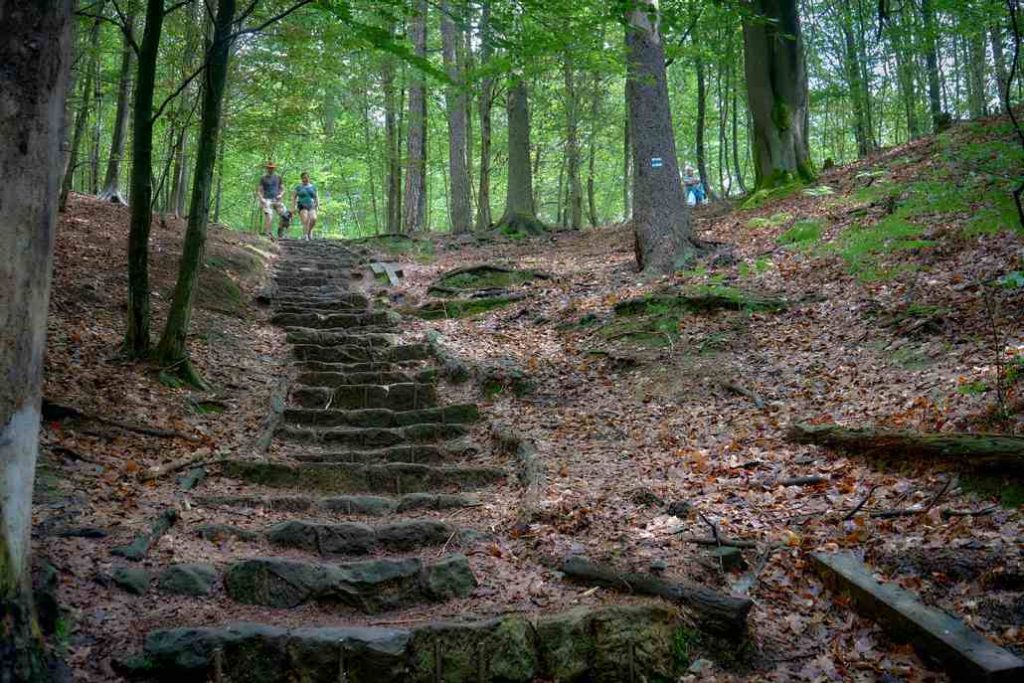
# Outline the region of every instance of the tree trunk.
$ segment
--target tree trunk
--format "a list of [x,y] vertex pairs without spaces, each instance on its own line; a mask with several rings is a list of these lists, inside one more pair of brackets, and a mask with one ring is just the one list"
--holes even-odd
[[[101,137],[103,110],[101,62],[98,53],[94,63],[93,89],[92,96],[93,100],[92,113],[93,122],[91,138],[89,164],[89,179],[88,192],[95,197],[99,192],[99,149]],[[99,11],[103,11],[101,5]]]
[[625,113],[623,128],[623,156],[622,160],[623,166],[622,190],[623,196],[623,221],[629,221],[632,216],[631,196],[632,180],[632,141],[629,105],[629,84],[628,79],[625,83],[624,109]]
[[967,48],[969,52],[968,70],[968,92],[969,114],[972,119],[979,119],[987,116],[987,75],[986,71],[987,61],[985,42],[985,34],[983,28],[965,27],[964,29],[967,33]]
[[811,182],[814,178],[808,144],[808,85],[798,9],[796,0],[754,0],[754,9],[758,17],[744,21],[744,54],[748,101],[752,119],[752,143],[755,174],[755,190],[765,190],[799,181]]
[[732,85],[731,130],[732,153],[735,178],[741,193],[746,194],[747,190],[742,173],[739,153],[738,132],[739,90],[738,77],[738,73],[735,69],[735,61],[734,61]]
[[594,72],[591,96],[590,119],[588,150],[587,199],[589,220],[592,227],[597,227],[599,220],[596,205],[595,170],[596,142],[598,121],[600,110],[601,93],[599,85],[599,75]]
[[574,230],[582,229],[583,213],[582,202],[583,198],[580,174],[580,149],[578,125],[579,117],[579,110],[574,71],[570,61],[566,54],[563,68],[566,91],[566,116],[567,122],[566,137],[566,170],[568,186],[567,221],[568,227]]
[[400,130],[398,124],[398,107],[395,89],[395,60],[389,55],[385,55],[382,70],[382,82],[385,107],[385,143],[387,150],[387,171],[386,229],[389,234],[401,233],[401,171]]
[[[481,231],[488,229],[492,222],[490,202],[490,174],[491,162],[492,108],[494,93],[494,81],[490,76],[485,76],[481,81],[478,102],[478,111],[480,122],[480,156],[476,222],[476,230]],[[486,67],[490,61],[491,53],[490,4],[489,0],[484,0],[482,4],[479,30],[480,38],[480,67]]]
[[695,122],[696,132],[695,150],[696,156],[697,169],[709,199],[715,199],[715,194],[713,190],[707,168],[705,141],[706,112],[707,106],[706,97],[707,91],[705,65],[702,57],[698,56],[695,61],[695,67],[697,82],[697,113]]
[[906,21],[902,10],[897,22],[890,25],[889,38],[891,50],[895,58],[897,73],[897,83],[905,115],[909,139],[917,139],[921,134],[917,113],[917,94],[915,82],[913,64],[914,56],[912,50],[908,49],[906,44],[910,37],[906,28]]
[[36,683],[53,680],[45,662],[44,646],[36,620],[31,592],[30,555],[33,485],[39,435],[42,374],[55,228],[62,170],[66,96],[68,85],[73,20],[71,0],[44,1],[5,0],[0,7],[0,16],[4,16],[4,35],[0,45],[0,102],[0,178],[0,355],[0,475],[0,680]]
[[[133,52],[128,36],[122,38],[122,50],[116,113],[109,155],[105,173],[104,186],[99,195],[100,199],[123,205],[127,203],[121,193],[119,184],[121,163],[124,156],[128,118],[130,112],[131,70]],[[127,15],[125,30],[128,35],[133,35],[134,17]]]
[[211,190],[232,40],[231,36],[236,0],[218,0],[214,31],[207,55],[202,94],[202,110],[194,179],[187,227],[178,276],[165,328],[157,350],[157,356],[161,365],[188,383],[199,388],[205,388],[202,381],[192,367],[188,357],[186,339],[190,324],[195,289],[203,263],[211,199]]
[[505,211],[497,227],[510,232],[536,234],[544,231],[545,227],[536,216],[533,192],[533,185],[530,154],[530,130],[528,96],[526,82],[520,76],[509,88],[507,96],[508,140],[508,178]]
[[860,53],[854,33],[853,20],[848,6],[844,5],[839,9],[845,52],[844,67],[854,120],[854,133],[858,148],[858,157],[862,158],[874,151],[875,147],[868,115],[867,86],[862,77],[863,74]]
[[73,188],[73,181],[79,165],[79,153],[92,102],[93,81],[96,73],[95,63],[99,58],[99,43],[101,19],[97,18],[93,20],[90,30],[88,43],[91,59],[85,81],[81,90],[80,101],[80,107],[76,115],[74,126],[64,169],[64,175],[59,198],[59,212],[65,212],[68,195]]
[[947,126],[947,117],[943,112],[941,100],[941,93],[936,42],[937,32],[932,5],[932,0],[921,0],[921,14],[924,27],[925,53],[929,102],[934,132],[938,132]]
[[466,96],[456,55],[457,47],[456,27],[452,17],[450,3],[443,1],[441,7],[441,26],[444,66],[452,84],[446,88],[446,101],[449,142],[450,191],[449,216],[452,234],[464,234],[472,231],[472,211],[470,193],[470,182],[467,166],[467,133]]
[[186,146],[188,138],[187,131],[187,121],[182,121],[178,130],[173,149],[173,164],[172,181],[167,208],[171,210],[176,218],[180,218],[184,213],[185,182],[186,172]]
[[628,9],[626,35],[627,57],[627,109],[629,113],[633,164],[633,217],[636,256],[639,268],[647,273],[669,273],[692,259],[697,249],[693,240],[690,215],[680,177],[672,124],[665,70],[664,49],[659,28],[659,14],[653,0],[633,0]]
[[[425,80],[423,74],[414,69],[409,89],[408,104],[407,162],[404,196],[404,232],[408,234],[423,231],[425,227],[426,207],[426,175],[427,105],[425,91]],[[416,4],[416,13],[410,22],[409,35],[415,55],[421,59],[426,59],[426,28],[427,0],[419,0]]]
[[150,347],[150,290],[148,272],[148,246],[152,215],[152,153],[154,84],[159,45],[164,17],[162,0],[147,0],[145,28],[139,50],[133,115],[132,166],[130,184],[131,206],[128,251],[128,308],[125,350],[131,357],[141,358],[149,354]]
[[1009,76],[1007,66],[1004,50],[1003,33],[1003,27],[1001,22],[997,21],[990,26],[989,33],[995,74],[998,91],[998,99],[1000,103],[1000,109],[1005,113],[1006,109],[1004,99]]

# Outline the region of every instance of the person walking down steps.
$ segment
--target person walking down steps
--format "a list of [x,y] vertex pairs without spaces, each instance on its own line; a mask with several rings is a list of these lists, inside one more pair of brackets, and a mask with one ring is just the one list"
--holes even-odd
[[309,173],[303,171],[300,184],[295,187],[292,197],[292,205],[293,211],[298,211],[303,228],[303,240],[311,240],[313,230],[317,221],[318,201],[317,189],[315,184],[311,183]]
[[257,198],[260,202],[263,215],[263,231],[268,238],[274,239],[272,223],[273,216],[276,212],[282,219],[290,216],[285,205],[281,200],[284,193],[282,177],[275,173],[276,165],[269,161],[266,165],[266,172],[260,179],[256,191]]

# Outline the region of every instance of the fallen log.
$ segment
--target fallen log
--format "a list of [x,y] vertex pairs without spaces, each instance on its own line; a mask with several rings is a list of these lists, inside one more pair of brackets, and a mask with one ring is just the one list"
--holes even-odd
[[690,614],[701,629],[728,638],[741,638],[746,630],[746,618],[753,604],[748,598],[725,595],[705,587],[681,581],[669,581],[650,574],[621,572],[609,566],[593,562],[583,556],[569,556],[559,568],[565,576],[581,582],[605,587],[625,592],[662,597],[679,605]]
[[42,414],[44,419],[48,421],[61,421],[65,419],[91,421],[124,431],[128,431],[146,435],[164,438],[177,438],[192,442],[202,442],[199,437],[173,430],[120,421],[85,412],[73,407],[60,404],[44,398],[42,402]]
[[133,561],[142,561],[150,549],[179,519],[179,514],[177,508],[167,508],[151,523],[149,531],[138,534],[131,543],[113,548],[111,554]]
[[876,621],[896,639],[909,643],[926,656],[941,663],[955,680],[976,681],[1024,681],[1024,661],[973,631],[961,621],[939,610],[922,604],[914,594],[893,584],[883,584],[874,579],[871,569],[849,552],[831,553],[816,552],[811,555],[819,573],[832,589],[849,596],[860,612]]
[[1024,466],[1024,437],[990,433],[936,433],[880,430],[869,428],[846,428],[834,424],[814,425],[800,423],[790,426],[788,437],[791,441],[874,455],[904,455],[937,458],[947,458],[978,466],[1017,468]]

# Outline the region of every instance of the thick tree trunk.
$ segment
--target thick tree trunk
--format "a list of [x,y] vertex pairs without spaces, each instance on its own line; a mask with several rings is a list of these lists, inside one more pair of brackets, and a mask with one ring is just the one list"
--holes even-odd
[[30,552],[33,484],[38,447],[43,359],[55,229],[62,171],[66,96],[69,74],[72,22],[71,0],[4,0],[0,5],[4,28],[0,46],[0,93],[0,185],[0,376],[4,377],[0,385],[0,680],[33,683],[51,681],[31,597]]
[[530,153],[530,129],[528,96],[526,82],[522,77],[509,86],[507,99],[508,137],[508,178],[505,211],[497,227],[511,231],[535,234],[545,230],[545,226],[537,219],[535,210]]
[[715,195],[710,180],[707,169],[705,138],[707,100],[706,72],[703,58],[698,56],[695,61],[695,67],[697,82],[697,113],[695,122],[696,132],[695,148],[697,169],[706,191],[709,199],[714,199]]
[[[424,76],[414,69],[409,89],[408,104],[407,163],[404,194],[404,233],[420,232],[425,229],[426,207],[426,173],[427,107]],[[410,22],[409,35],[415,56],[426,59],[426,26],[427,4],[426,0],[419,0],[416,4],[416,13]]]
[[[478,111],[480,122],[480,156],[476,222],[476,230],[481,231],[488,229],[492,222],[490,199],[491,146],[492,142],[492,109],[494,94],[494,81],[489,75],[481,80],[478,101]],[[480,38],[480,67],[487,67],[491,57],[490,0],[484,0],[482,4],[479,30]]]
[[457,37],[455,24],[451,14],[451,5],[446,1],[442,3],[441,25],[443,58],[445,69],[452,84],[446,88],[446,101],[449,142],[450,195],[449,208],[449,216],[452,234],[464,234],[472,231],[472,215],[470,182],[467,166],[467,131],[466,98],[462,76],[457,61]]
[[211,190],[231,47],[232,24],[234,19],[236,0],[218,0],[213,36],[208,50],[202,95],[202,110],[194,179],[187,227],[178,276],[166,325],[157,350],[158,360],[168,373],[172,373],[192,385],[203,389],[203,383],[192,367],[187,354],[186,339],[190,324],[195,289],[203,263],[211,199]]
[[937,29],[935,24],[932,0],[921,0],[920,6],[922,19],[924,26],[925,55],[930,111],[933,124],[933,131],[938,132],[947,125],[947,117],[943,111],[941,99],[941,87],[939,75],[937,51]]
[[633,182],[633,219],[636,255],[639,268],[647,273],[669,273],[693,259],[697,248],[693,240],[690,215],[681,181],[672,124],[665,70],[664,49],[659,28],[657,6],[649,0],[633,0],[627,15],[626,43],[628,64],[627,79],[627,106],[632,134]]
[[798,181],[812,181],[814,177],[808,145],[808,85],[798,9],[796,0],[756,0],[753,4],[757,17],[744,22],[745,67],[749,108],[752,116],[752,143],[755,174],[755,190],[764,190]]
[[[123,205],[127,203],[121,193],[119,184],[121,163],[124,156],[129,112],[130,114],[131,69],[133,53],[128,36],[123,36],[117,105],[109,156],[102,190],[99,194],[100,199]],[[126,17],[126,33],[132,36],[134,25],[134,17],[130,15]]]
[[567,121],[566,136],[566,170],[568,186],[567,218],[566,222],[571,229],[578,230],[582,228],[583,212],[582,203],[583,199],[580,175],[580,156],[578,99],[576,90],[575,75],[570,61],[567,54],[563,65],[566,93],[566,117]]
[[125,350],[131,357],[142,358],[149,354],[151,317],[148,269],[148,246],[152,215],[152,154],[154,85],[158,52],[164,17],[162,0],[147,0],[146,19],[142,42],[139,47],[133,117],[132,170],[130,184],[131,206],[128,249],[128,308]]
[[392,234],[401,232],[401,204],[402,200],[401,175],[400,132],[398,122],[398,106],[395,88],[395,60],[389,55],[385,55],[382,70],[382,80],[385,108],[385,143],[387,151],[386,189],[387,193],[386,206],[386,231]]

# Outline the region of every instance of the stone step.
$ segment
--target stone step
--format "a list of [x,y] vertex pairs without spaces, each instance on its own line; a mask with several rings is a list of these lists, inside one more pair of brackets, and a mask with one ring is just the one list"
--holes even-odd
[[419,360],[424,360],[430,357],[430,348],[424,344],[411,344],[401,345],[379,350],[360,347],[323,346],[315,345],[294,345],[293,350],[294,357],[301,361],[316,361],[332,363],[354,363],[377,362],[390,363]]
[[298,443],[367,449],[415,443],[430,443],[455,439],[465,436],[469,432],[465,427],[457,424],[429,423],[419,423],[401,427],[387,428],[374,428],[342,427],[332,428],[284,426],[279,429],[276,434],[281,440]]
[[475,404],[455,404],[447,406],[410,411],[396,411],[384,409],[370,409],[347,411],[324,410],[295,408],[286,408],[283,415],[284,421],[289,424],[323,427],[340,427],[344,426],[389,428],[431,423],[452,424],[462,424],[476,422],[479,418],[479,412]]
[[566,683],[571,681],[624,682],[648,680],[676,680],[685,664],[678,659],[679,613],[664,605],[639,604],[624,606],[581,607],[565,612],[530,617],[514,614],[488,619],[462,619],[457,622],[420,623],[401,628],[334,625],[291,629],[267,624],[241,623],[215,627],[184,627],[156,630],[146,635],[142,652],[125,667],[163,680],[206,681],[230,671],[230,680],[266,683],[337,683],[344,680],[353,683],[470,683],[526,683],[538,680]]
[[302,327],[315,329],[348,328],[372,325],[383,325],[396,323],[399,316],[389,311],[379,311],[364,313],[334,313],[330,314],[308,313],[278,313],[272,316],[271,321],[275,325],[294,327]]
[[332,523],[304,520],[291,520],[274,524],[263,533],[271,545],[325,555],[365,555],[376,551],[405,552],[431,546],[442,546],[459,535],[459,529],[448,523],[432,519],[414,519],[401,521],[376,527],[356,522]]
[[294,288],[318,287],[326,285],[347,286],[347,283],[353,279],[352,273],[348,271],[320,271],[316,273],[289,273],[279,272],[275,273],[274,280],[276,286]]
[[308,562],[272,557],[247,559],[231,564],[224,575],[224,585],[228,596],[237,602],[276,608],[292,608],[313,602],[327,607],[344,606],[365,613],[377,613],[423,603],[440,602],[467,597],[477,585],[465,555],[450,554],[434,562],[427,563],[418,558],[380,559],[334,564]]
[[376,371],[347,373],[339,372],[303,372],[296,378],[296,383],[304,386],[331,387],[365,384],[390,385],[413,383],[435,383],[439,374],[436,368],[426,368],[413,373],[403,372],[395,370],[388,371],[380,370]]
[[396,362],[386,361],[372,361],[345,363],[337,362],[307,361],[295,361],[291,364],[300,371],[341,373],[341,374],[397,371],[410,372],[415,370],[419,365],[418,361],[414,360]]
[[403,383],[389,385],[367,384],[341,385],[336,387],[296,386],[290,393],[290,402],[300,407],[327,410],[345,410],[382,408],[399,411],[434,407],[437,403],[436,384]]
[[342,310],[346,310],[354,308],[365,309],[369,307],[369,301],[364,295],[350,292],[346,292],[333,297],[293,296],[289,297],[279,296],[274,296],[272,300],[276,306],[299,307],[311,306],[326,309],[335,308]]
[[440,464],[479,453],[479,447],[469,443],[463,443],[452,446],[442,446],[427,444],[419,444],[403,445],[371,450],[358,450],[318,453],[302,453],[291,455],[296,460],[302,462],[336,462],[369,464],[393,462],[428,464]]
[[233,460],[222,463],[222,474],[227,477],[275,488],[294,488],[335,493],[385,493],[397,495],[416,492],[436,492],[457,489],[471,490],[484,487],[503,480],[507,474],[504,470],[492,467],[433,466],[413,463],[389,463],[369,465],[344,463],[300,463],[296,464]]
[[299,327],[301,328],[287,328],[286,341],[292,344],[314,344],[324,346],[355,346],[384,347],[396,345],[398,337],[395,333],[365,331],[362,327],[357,331],[347,328],[338,328],[327,330],[321,330]]
[[211,507],[235,507],[270,510],[282,512],[315,512],[348,515],[362,515],[376,517],[420,511],[434,511],[475,507],[480,504],[478,500],[470,496],[458,494],[439,494],[419,492],[393,497],[366,495],[346,495],[326,497],[314,497],[298,495],[270,496],[241,494],[237,495],[214,495],[196,496],[193,500],[197,505]]

